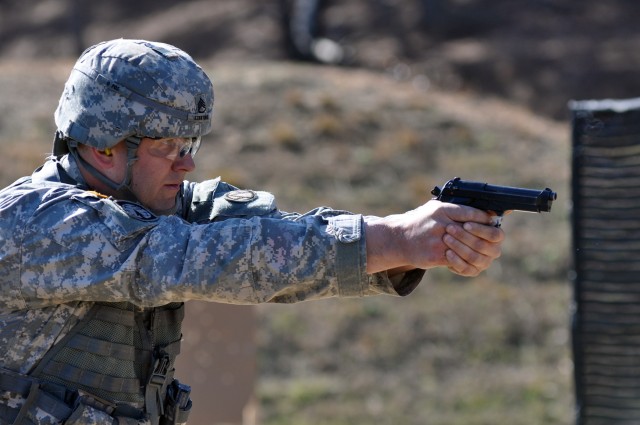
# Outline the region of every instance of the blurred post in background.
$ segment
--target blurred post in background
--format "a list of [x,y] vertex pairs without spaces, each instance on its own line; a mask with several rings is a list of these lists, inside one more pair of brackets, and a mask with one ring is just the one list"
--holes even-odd
[[573,114],[573,180],[574,306],[573,335],[577,413],[577,425],[618,424],[640,424],[640,322],[640,264],[638,257],[640,244],[640,98],[626,100],[580,101],[570,103]]
[[255,308],[251,306],[241,306],[191,301],[187,303],[185,320],[183,324],[183,341],[180,354],[176,363],[176,374],[178,379],[192,387],[192,398],[194,406],[189,419],[189,425],[256,425],[256,407],[254,399],[254,387],[256,376]]

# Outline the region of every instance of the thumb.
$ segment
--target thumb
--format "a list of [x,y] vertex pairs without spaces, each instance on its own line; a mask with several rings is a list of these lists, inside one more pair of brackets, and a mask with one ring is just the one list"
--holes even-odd
[[451,220],[458,222],[474,222],[484,224],[492,224],[493,219],[491,215],[494,215],[479,209],[463,205],[452,204],[448,204],[445,208],[446,213]]

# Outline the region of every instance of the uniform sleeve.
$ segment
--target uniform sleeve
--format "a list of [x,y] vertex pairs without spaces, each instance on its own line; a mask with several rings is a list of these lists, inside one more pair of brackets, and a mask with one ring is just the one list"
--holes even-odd
[[157,217],[135,203],[98,198],[81,192],[69,197],[65,192],[53,192],[44,197],[40,205],[19,231],[21,236],[18,302],[32,309],[72,301],[129,301],[142,306],[152,306],[193,299],[243,304],[271,302],[293,302],[335,296],[363,296],[383,293],[399,295],[391,282],[384,274],[366,275],[366,253],[361,216],[321,208],[305,215],[229,217],[223,220],[200,224],[190,223],[179,217]]
[[[350,234],[358,238],[364,238],[360,221],[351,221],[352,213],[345,211],[336,211],[326,207],[321,207],[304,214],[282,212],[277,207],[273,195],[267,192],[246,190],[241,190],[236,187],[222,181],[218,178],[198,183],[190,182],[185,182],[181,195],[181,210],[177,213],[190,222],[201,223],[206,223],[241,217],[269,217],[292,221],[301,221],[318,214],[328,217],[345,216],[340,218],[330,219],[333,223],[329,225],[328,230],[344,243],[349,243]],[[425,274],[425,270],[415,270],[396,277],[392,283],[384,272],[371,276],[364,294],[366,295],[379,293],[405,296],[411,293],[418,285]]]

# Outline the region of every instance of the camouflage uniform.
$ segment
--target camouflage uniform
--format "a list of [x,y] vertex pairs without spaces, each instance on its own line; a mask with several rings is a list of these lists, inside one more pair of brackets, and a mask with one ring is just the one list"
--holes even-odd
[[[100,314],[117,312],[111,320],[119,326],[128,313],[147,323],[164,323],[159,317],[181,315],[182,301],[195,300],[242,304],[287,303],[337,296],[363,296],[379,294],[404,295],[412,291],[422,277],[422,271],[407,272],[401,280],[392,283],[384,273],[367,276],[365,241],[361,216],[322,207],[303,215],[279,212],[270,193],[237,189],[217,179],[199,183],[185,182],[177,198],[175,215],[157,215],[134,201],[108,198],[90,190],[80,173],[75,155],[67,154],[51,158],[33,174],[0,191],[0,330],[0,421],[0,425],[11,423],[22,424],[157,424],[159,413],[149,416],[147,385],[154,376],[136,376],[132,399],[121,400],[107,392],[93,391],[92,380],[85,376],[84,365],[75,365],[73,376],[63,364],[56,373],[56,361],[49,361],[43,371],[41,360],[53,352],[73,351],[67,358],[92,359],[86,370],[98,365],[100,370],[119,353],[126,357],[134,343],[103,341],[94,335],[88,340],[75,335],[78,326],[94,318],[96,305]],[[172,369],[180,338],[179,319],[173,319],[173,330],[162,344],[170,354],[166,370]],[[113,378],[122,394],[121,387],[132,379]],[[166,381],[157,396],[166,397]],[[128,405],[143,414],[128,414]],[[35,409],[22,408],[32,402]],[[74,386],[69,382],[86,382]],[[84,353],[93,350],[91,357]]]

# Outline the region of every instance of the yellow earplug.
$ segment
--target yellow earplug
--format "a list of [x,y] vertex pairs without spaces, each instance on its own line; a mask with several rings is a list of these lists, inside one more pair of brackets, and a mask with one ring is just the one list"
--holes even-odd
[[108,156],[112,156],[112,152],[110,148],[105,148],[104,153],[104,154]]

